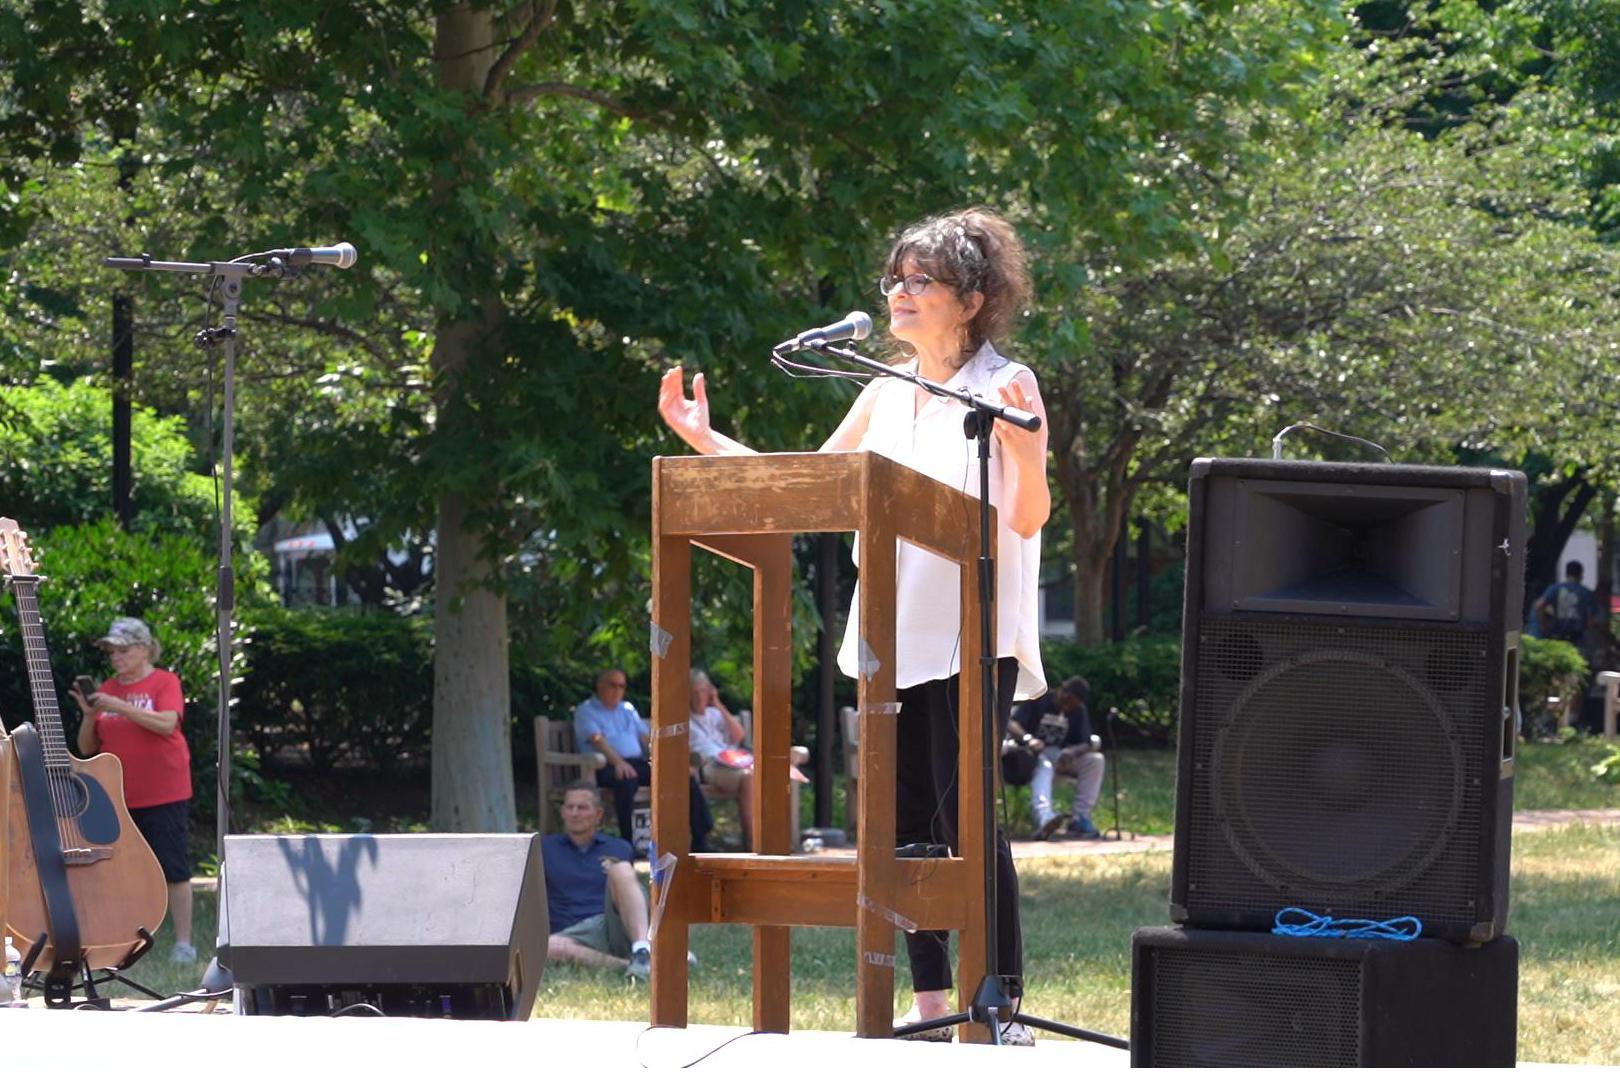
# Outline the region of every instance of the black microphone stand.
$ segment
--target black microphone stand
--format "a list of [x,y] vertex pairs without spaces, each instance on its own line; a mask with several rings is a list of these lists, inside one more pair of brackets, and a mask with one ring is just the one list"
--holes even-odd
[[149,256],[104,258],[103,266],[126,270],[210,275],[223,296],[220,323],[200,330],[194,342],[206,351],[222,343],[224,356],[221,464],[222,485],[216,601],[216,644],[220,674],[217,701],[216,847],[221,866],[216,935],[216,955],[203,979],[205,991],[220,992],[234,985],[227,966],[218,954],[220,944],[228,947],[225,905],[223,841],[230,828],[229,782],[231,725],[230,710],[232,619],[234,612],[233,527],[232,496],[234,423],[234,376],[237,336],[237,317],[243,280],[252,277],[287,278],[296,276],[300,268],[274,252],[263,262],[250,261],[262,256],[248,255],[232,261],[201,263],[158,261]]
[[[1122,762],[1122,751],[1114,729],[1114,722],[1120,710],[1111,706],[1105,718],[1105,723],[1110,745],[1109,752],[1112,756],[1108,764],[1111,776],[1114,825],[1111,831],[1115,834],[1110,838],[1105,830],[1104,839],[1122,840],[1126,839],[1121,827],[1119,784],[1118,772]],[[1137,837],[1133,831],[1129,837],[1133,840]]]
[[999,419],[1028,431],[1039,430],[1040,418],[1026,411],[988,400],[967,390],[954,389],[911,372],[902,371],[848,349],[812,339],[802,347],[849,362],[882,376],[907,381],[934,395],[959,401],[970,409],[964,420],[964,436],[977,441],[979,485],[979,548],[977,584],[980,602],[981,725],[982,817],[985,839],[983,876],[986,954],[986,970],[967,1011],[895,1028],[894,1035],[902,1036],[969,1022],[986,1025],[992,1043],[1000,1046],[1002,1024],[1016,1021],[1040,1029],[1128,1050],[1129,1043],[1116,1037],[1054,1022],[1016,1010],[1009,988],[1012,977],[1000,973],[997,898],[997,825],[995,811],[995,768],[999,758],[995,702],[996,649],[994,627],[995,570],[990,527],[989,474],[990,442],[994,420]]

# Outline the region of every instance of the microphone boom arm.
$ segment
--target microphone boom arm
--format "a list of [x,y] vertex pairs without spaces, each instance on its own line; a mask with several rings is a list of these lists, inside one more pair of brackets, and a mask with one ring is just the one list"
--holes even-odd
[[1041,417],[1025,410],[992,401],[966,390],[955,389],[913,373],[900,370],[863,355],[852,349],[835,346],[825,342],[809,342],[803,348],[840,359],[866,369],[880,376],[900,379],[911,383],[937,396],[955,399],[974,412],[998,419],[1028,431],[1037,431],[1041,426]]

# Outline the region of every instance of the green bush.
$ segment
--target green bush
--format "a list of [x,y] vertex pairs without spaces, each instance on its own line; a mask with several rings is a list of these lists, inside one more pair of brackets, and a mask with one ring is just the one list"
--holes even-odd
[[[257,615],[255,631],[246,645],[250,669],[240,683],[235,729],[266,778],[306,758],[315,768],[350,767],[381,771],[399,771],[427,765],[430,756],[433,697],[433,656],[430,618],[388,612],[314,608],[282,609],[273,607]],[[567,718],[592,691],[597,672],[609,662],[587,653],[554,653],[532,660],[514,647],[510,673],[514,760],[521,775],[533,771],[532,716]],[[264,780],[254,777],[255,793],[264,787]]]
[[1042,656],[1048,682],[1055,685],[1064,678],[1077,674],[1086,678],[1091,686],[1090,705],[1095,731],[1103,733],[1103,719],[1111,707],[1119,709],[1119,723],[1135,731],[1154,745],[1168,745],[1173,741],[1177,720],[1180,671],[1180,637],[1143,636],[1085,648],[1068,639],[1050,638],[1042,640]]
[[[75,745],[80,713],[65,690],[74,676],[84,673],[100,683],[111,671],[96,642],[118,615],[133,615],[146,621],[163,648],[158,665],[178,675],[186,698],[183,727],[193,758],[194,811],[211,813],[216,770],[217,673],[214,604],[215,560],[207,545],[186,532],[124,532],[111,517],[90,524],[49,529],[31,540],[33,555],[44,580],[38,585],[39,607],[59,695],[59,708],[69,746]],[[0,709],[10,722],[34,715],[19,635],[10,632],[0,638]],[[3,604],[8,624],[15,626],[14,602],[8,592]],[[240,641],[234,663],[240,664]]]
[[[0,386],[0,423],[6,435],[0,442],[0,506],[32,532],[93,521],[112,510],[111,394],[83,378],[68,385],[43,376],[30,386]],[[213,481],[188,470],[192,452],[181,418],[160,418],[146,408],[132,409],[131,431],[133,526],[136,531],[178,532],[205,539],[217,535]],[[239,505],[236,512],[238,537],[250,536],[254,527]]]
[[1521,639],[1519,682],[1520,705],[1523,715],[1528,718],[1536,717],[1544,711],[1547,698],[1558,697],[1567,702],[1585,686],[1589,668],[1577,647],[1566,641],[1523,635]]
[[310,764],[321,769],[344,765],[388,771],[425,764],[430,751],[433,678],[431,627],[427,618],[389,613],[317,608],[270,609],[262,613],[247,647],[252,667],[240,683],[237,730],[258,753],[265,768],[271,769],[290,752],[307,752]]

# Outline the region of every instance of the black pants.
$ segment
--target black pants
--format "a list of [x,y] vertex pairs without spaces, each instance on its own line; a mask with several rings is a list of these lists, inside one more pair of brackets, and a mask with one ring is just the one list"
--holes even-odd
[[[611,764],[598,771],[596,778],[598,786],[612,788],[621,837],[633,843],[633,810],[637,790],[642,786],[651,786],[650,764],[645,758],[626,759],[636,770],[635,778],[619,778]],[[695,778],[689,776],[689,810],[691,830],[690,851],[703,852],[708,850],[707,837],[713,826],[712,818],[706,801]]]
[[[899,690],[901,709],[897,725],[896,828],[898,845],[921,842],[947,844],[954,855],[959,852],[957,828],[958,793],[957,774],[961,710],[958,701],[958,680],[954,677]],[[1011,977],[1016,992],[1021,994],[1022,948],[1018,885],[1008,840],[998,825],[995,838],[997,869],[997,924],[995,928],[999,973]],[[921,931],[905,934],[914,991],[949,989],[953,986],[945,931]],[[996,747],[1005,734],[1017,677],[1017,660],[1003,657],[997,662]],[[975,899],[983,892],[977,868],[969,868]],[[968,814],[980,814],[980,806],[965,807]],[[968,707],[978,710],[978,701]]]

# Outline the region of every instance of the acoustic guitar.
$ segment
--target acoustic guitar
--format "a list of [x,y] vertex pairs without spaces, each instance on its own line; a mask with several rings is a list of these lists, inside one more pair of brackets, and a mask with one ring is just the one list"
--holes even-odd
[[[141,942],[140,929],[155,934],[167,910],[166,884],[158,861],[131,818],[125,804],[121,762],[107,753],[82,761],[70,755],[64,736],[44,631],[37,604],[38,574],[24,534],[13,519],[0,518],[0,565],[16,603],[34,712],[55,821],[44,832],[54,832],[64,864],[84,963],[93,969],[122,966]],[[21,769],[13,768],[7,791],[9,830],[4,847],[10,907],[6,917],[8,931],[24,957],[48,930],[49,920],[33,839],[39,832],[28,819]],[[46,970],[55,960],[49,937],[32,970]]]

